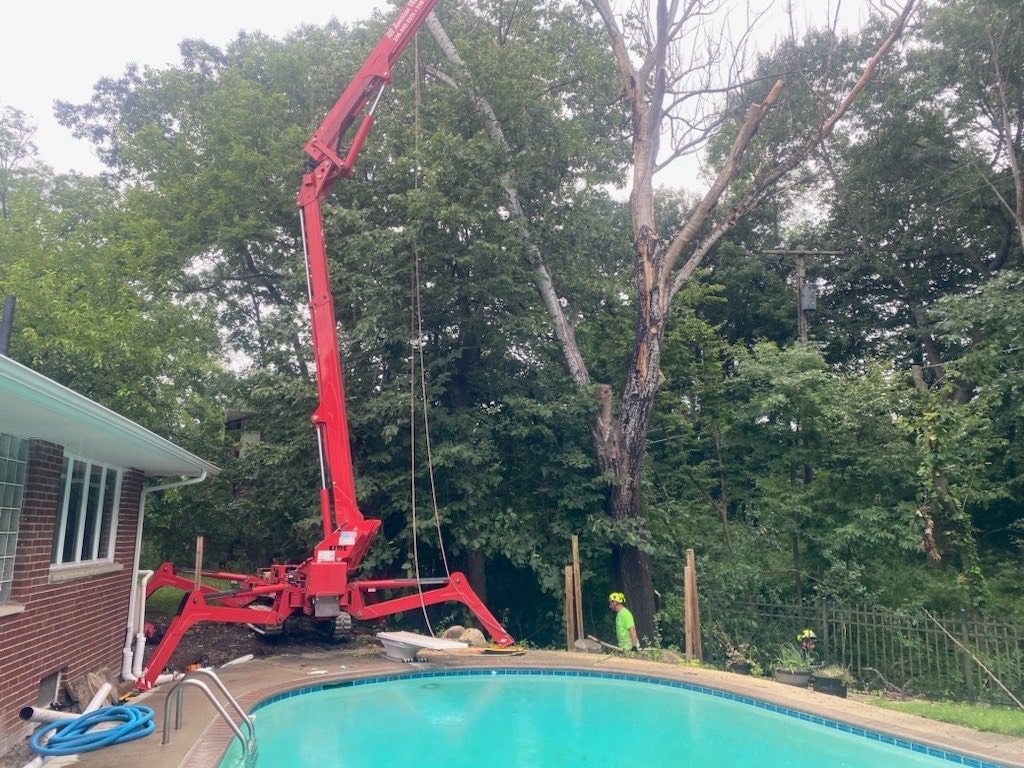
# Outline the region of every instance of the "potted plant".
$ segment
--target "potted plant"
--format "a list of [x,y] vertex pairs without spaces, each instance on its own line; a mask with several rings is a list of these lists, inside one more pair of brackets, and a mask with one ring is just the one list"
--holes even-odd
[[739,674],[748,675],[761,673],[760,667],[755,657],[756,649],[748,643],[734,642],[719,627],[715,632],[726,653],[726,665],[729,671]]
[[790,643],[781,646],[779,654],[773,662],[774,674],[774,679],[781,683],[805,688],[808,686],[811,674],[811,655],[801,650],[797,645]]
[[734,673],[748,675],[760,673],[760,667],[754,656],[756,649],[751,646],[747,643],[741,643],[734,645],[726,643],[727,663],[727,668]]
[[811,683],[812,689],[817,692],[846,698],[848,686],[853,682],[853,677],[848,668],[840,665],[814,668],[812,672]]

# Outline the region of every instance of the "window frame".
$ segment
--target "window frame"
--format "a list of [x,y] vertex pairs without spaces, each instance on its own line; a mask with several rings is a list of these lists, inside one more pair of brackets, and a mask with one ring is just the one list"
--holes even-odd
[[12,434],[0,432],[0,607],[12,605],[11,594],[14,577],[14,569],[28,465],[29,441]]
[[[120,499],[125,470],[121,467],[93,460],[81,455],[65,452],[63,469],[50,563],[51,570],[66,570],[113,563],[119,516]],[[74,539],[70,549],[70,558],[66,552],[72,527]],[[76,483],[80,483],[77,495],[72,492]],[[87,523],[91,520],[88,541],[86,535]],[[72,518],[72,501],[78,503]],[[93,476],[98,472],[98,482],[94,484]],[[77,475],[79,464],[82,468],[81,476]]]

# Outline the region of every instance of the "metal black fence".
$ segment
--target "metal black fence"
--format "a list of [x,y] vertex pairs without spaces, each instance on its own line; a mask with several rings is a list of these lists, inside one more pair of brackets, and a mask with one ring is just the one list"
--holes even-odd
[[847,606],[824,600],[811,604],[779,604],[752,600],[726,601],[705,595],[702,599],[705,662],[724,664],[728,659],[724,639],[735,646],[746,644],[761,666],[768,669],[784,643],[796,643],[797,635],[807,627],[818,635],[817,655],[819,664],[846,666],[864,688],[896,690],[924,697],[1012,704],[1011,695],[1024,701],[1024,625],[973,617],[966,610],[956,614],[938,614],[920,610],[897,611],[869,606]]

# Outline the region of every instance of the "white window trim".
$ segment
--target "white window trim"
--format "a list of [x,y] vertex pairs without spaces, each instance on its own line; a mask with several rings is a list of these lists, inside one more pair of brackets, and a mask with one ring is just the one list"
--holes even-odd
[[[57,515],[55,534],[57,538],[55,552],[62,556],[66,542],[68,509],[65,502],[69,499],[76,461],[85,464],[83,488],[79,505],[75,541],[81,541],[81,550],[73,561],[50,564],[51,582],[113,570],[117,570],[114,555],[120,508],[120,498],[125,468],[92,460],[87,457],[65,452],[64,459],[67,470],[61,495],[62,503]],[[100,480],[100,504],[91,543],[83,541],[86,513],[88,507],[90,478],[94,467],[102,468]],[[103,520],[103,501],[107,483],[107,475],[112,469],[115,473],[110,524],[106,544],[107,557],[98,557],[100,538]],[[85,560],[81,559],[84,550],[93,557]],[[61,576],[62,571],[69,575]]]

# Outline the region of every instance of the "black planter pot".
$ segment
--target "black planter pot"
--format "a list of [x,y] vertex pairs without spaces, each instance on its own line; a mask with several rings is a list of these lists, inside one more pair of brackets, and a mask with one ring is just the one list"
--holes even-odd
[[793,671],[780,669],[776,669],[774,673],[774,679],[778,682],[796,687],[807,688],[810,680],[810,670],[801,670]]
[[819,677],[814,677],[811,682],[812,688],[815,692],[847,698],[847,683],[843,680],[839,678]]
[[750,675],[752,671],[752,664],[748,662],[730,662],[727,666],[730,671],[737,674],[746,675]]

